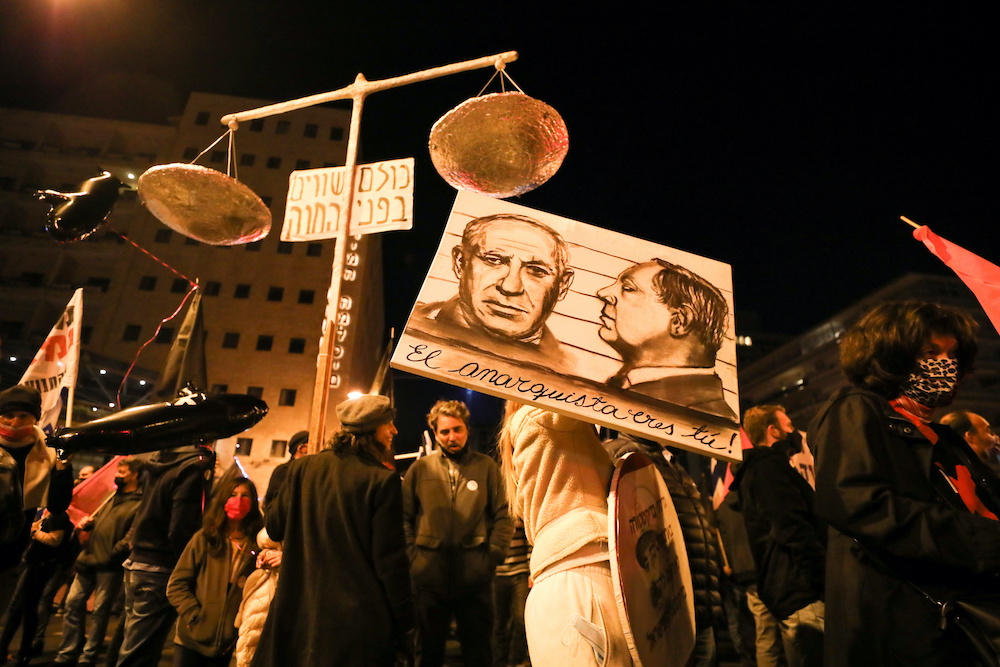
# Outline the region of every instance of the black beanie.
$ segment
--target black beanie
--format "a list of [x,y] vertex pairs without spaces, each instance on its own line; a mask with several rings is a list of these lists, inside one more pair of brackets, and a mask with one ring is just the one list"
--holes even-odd
[[16,385],[0,393],[0,413],[15,411],[23,411],[33,415],[37,421],[41,419],[41,404],[42,398],[38,390],[26,385]]

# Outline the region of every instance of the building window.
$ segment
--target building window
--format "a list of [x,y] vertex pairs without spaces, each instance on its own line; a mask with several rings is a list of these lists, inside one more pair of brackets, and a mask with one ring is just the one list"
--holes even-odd
[[225,161],[227,155],[225,151],[217,150],[211,153],[210,160],[213,163],[221,163]]
[[259,252],[261,248],[263,241],[256,241],[249,243],[245,244],[247,252]]
[[251,284],[237,284],[234,291],[234,298],[241,299],[245,299],[249,298],[251,288]]
[[178,278],[173,280],[170,291],[173,293],[184,293],[190,288],[190,284],[187,279],[182,278]]
[[279,120],[276,125],[275,133],[279,135],[288,134],[290,129],[290,122],[285,120]]
[[322,255],[322,244],[318,243],[309,243],[307,246],[307,256],[314,257],[318,257]]
[[315,299],[315,291],[313,290],[304,289],[299,291],[298,300],[298,304],[313,304]]
[[196,116],[194,122],[195,125],[207,125],[210,119],[210,112],[206,111],[199,111]]
[[257,340],[256,347],[256,351],[271,351],[273,344],[273,336],[269,335],[259,335]]
[[276,169],[280,168],[282,159],[278,156],[270,156],[267,160],[266,167],[270,169]]
[[174,328],[170,327],[162,327],[157,334],[154,341],[159,344],[168,344],[173,342],[174,334]]
[[110,286],[110,279],[108,278],[91,277],[87,279],[87,286],[92,287],[99,289],[106,294]]
[[196,147],[185,147],[183,154],[183,159],[187,161],[193,160],[197,157],[199,152]]
[[316,124],[310,123],[305,125],[304,129],[303,136],[307,138],[315,138],[318,133],[318,125]]
[[211,394],[223,394],[228,392],[228,384],[213,384],[210,391]]
[[294,406],[296,399],[296,389],[281,389],[279,396],[279,406]]
[[330,134],[330,140],[335,141],[342,141],[344,134],[344,129],[340,127],[331,127]]
[[273,458],[282,458],[287,454],[288,440],[272,440],[270,455]]
[[252,448],[253,438],[237,438],[235,450],[235,454],[246,456],[250,455]]
[[249,386],[246,391],[247,395],[249,395],[259,399],[263,399],[263,387],[255,386]]
[[245,153],[241,155],[240,161],[240,165],[250,167],[254,165],[255,159],[255,154]]
[[222,347],[228,349],[235,349],[238,347],[240,335],[238,332],[226,332],[223,338]]
[[284,288],[282,287],[271,286],[268,290],[267,296],[267,300],[274,302],[279,302],[283,300]]
[[294,354],[303,354],[305,350],[305,346],[306,342],[304,338],[291,338],[289,343],[288,352]]
[[127,324],[124,330],[122,338],[123,341],[137,341],[141,333],[142,325],[132,324]]
[[154,237],[154,242],[159,243],[169,243],[172,237],[173,231],[170,229],[158,229]]
[[296,161],[296,170],[302,170],[309,169],[310,165],[310,160],[306,159],[300,159]]
[[184,244],[190,246],[198,245],[199,243],[196,239],[189,237],[185,237]]
[[142,291],[152,291],[156,288],[157,278],[154,276],[142,276],[139,282],[138,289]]
[[252,119],[250,125],[250,131],[255,132],[263,132],[265,122],[264,119]]
[[44,280],[44,274],[36,272],[21,272],[20,280],[25,286],[32,287],[38,287],[42,285]]
[[82,344],[89,344],[93,330],[93,326],[82,326],[81,329],[81,336],[80,336]]
[[221,288],[221,283],[217,281],[209,281],[205,283],[202,291],[205,296],[209,296],[214,297],[219,295]]
[[293,247],[293,243],[289,242],[279,241],[277,249],[278,254],[292,254]]

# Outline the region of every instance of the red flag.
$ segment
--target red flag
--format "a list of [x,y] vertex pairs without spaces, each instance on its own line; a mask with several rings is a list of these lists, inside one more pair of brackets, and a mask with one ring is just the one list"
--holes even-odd
[[76,485],[73,490],[71,504],[67,511],[74,524],[78,524],[86,516],[93,515],[115,491],[115,478],[118,463],[125,457],[116,456],[85,480]]
[[[730,491],[730,487],[734,479],[730,463],[712,459],[711,467],[712,471],[713,489],[713,508],[718,509]],[[742,426],[739,430],[742,450],[752,449],[753,445]]]
[[945,263],[969,288],[974,294],[995,328],[1000,332],[1000,268],[975,254],[936,235],[925,225],[914,230],[913,234],[916,239],[922,241],[930,251]]

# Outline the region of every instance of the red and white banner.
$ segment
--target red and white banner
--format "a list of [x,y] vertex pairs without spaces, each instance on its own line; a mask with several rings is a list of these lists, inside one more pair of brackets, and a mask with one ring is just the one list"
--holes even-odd
[[[83,303],[83,289],[76,290],[59,320],[51,330],[18,384],[33,386],[42,394],[42,416],[38,424],[48,435],[55,430],[64,402],[62,390],[66,388],[71,396],[76,383],[80,356],[80,338]],[[70,425],[69,417],[65,425]]]

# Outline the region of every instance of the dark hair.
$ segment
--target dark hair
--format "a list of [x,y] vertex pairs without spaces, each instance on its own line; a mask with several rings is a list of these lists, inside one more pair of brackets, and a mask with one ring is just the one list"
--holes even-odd
[[255,485],[250,479],[243,477],[235,477],[223,483],[219,489],[213,493],[211,501],[203,516],[202,529],[207,541],[210,553],[217,556],[224,551],[227,534],[226,531],[227,517],[225,513],[225,505],[235,489],[239,486],[243,485],[247,486],[250,492],[250,511],[241,521],[242,532],[253,540],[263,526],[263,518],[260,511],[257,491]]
[[437,432],[437,421],[439,417],[444,416],[452,417],[461,421],[468,427],[468,423],[470,418],[470,412],[464,402],[453,400],[438,400],[432,407],[427,416],[427,421],[432,431]]
[[728,316],[728,307],[722,294],[717,288],[701,277],[685,268],[655,257],[652,261],[657,263],[662,269],[652,279],[653,288],[659,301],[669,307],[675,309],[686,305],[692,310],[691,330],[708,351],[715,353],[721,346]]
[[375,432],[369,432],[358,434],[348,432],[343,430],[334,434],[330,440],[328,447],[341,456],[365,452],[380,462],[391,462],[390,454],[385,451],[383,447],[375,438]]
[[144,463],[139,459],[132,456],[128,456],[119,460],[117,465],[126,465],[132,473],[139,474],[141,473],[144,467]]
[[760,446],[765,442],[768,426],[779,426],[777,412],[787,412],[782,405],[759,405],[747,409],[744,413],[742,423],[743,428],[751,442],[755,446]]
[[969,412],[964,410],[960,410],[946,414],[940,419],[940,423],[949,427],[960,436],[964,438],[964,436],[973,430],[973,427]]
[[953,307],[923,302],[907,301],[880,304],[868,311],[844,336],[840,345],[840,359],[843,370],[852,384],[879,394],[888,399],[896,398],[915,367],[924,345],[935,335],[952,335],[958,342],[956,353],[960,378],[971,371],[978,347],[976,339],[978,324],[967,312]]

